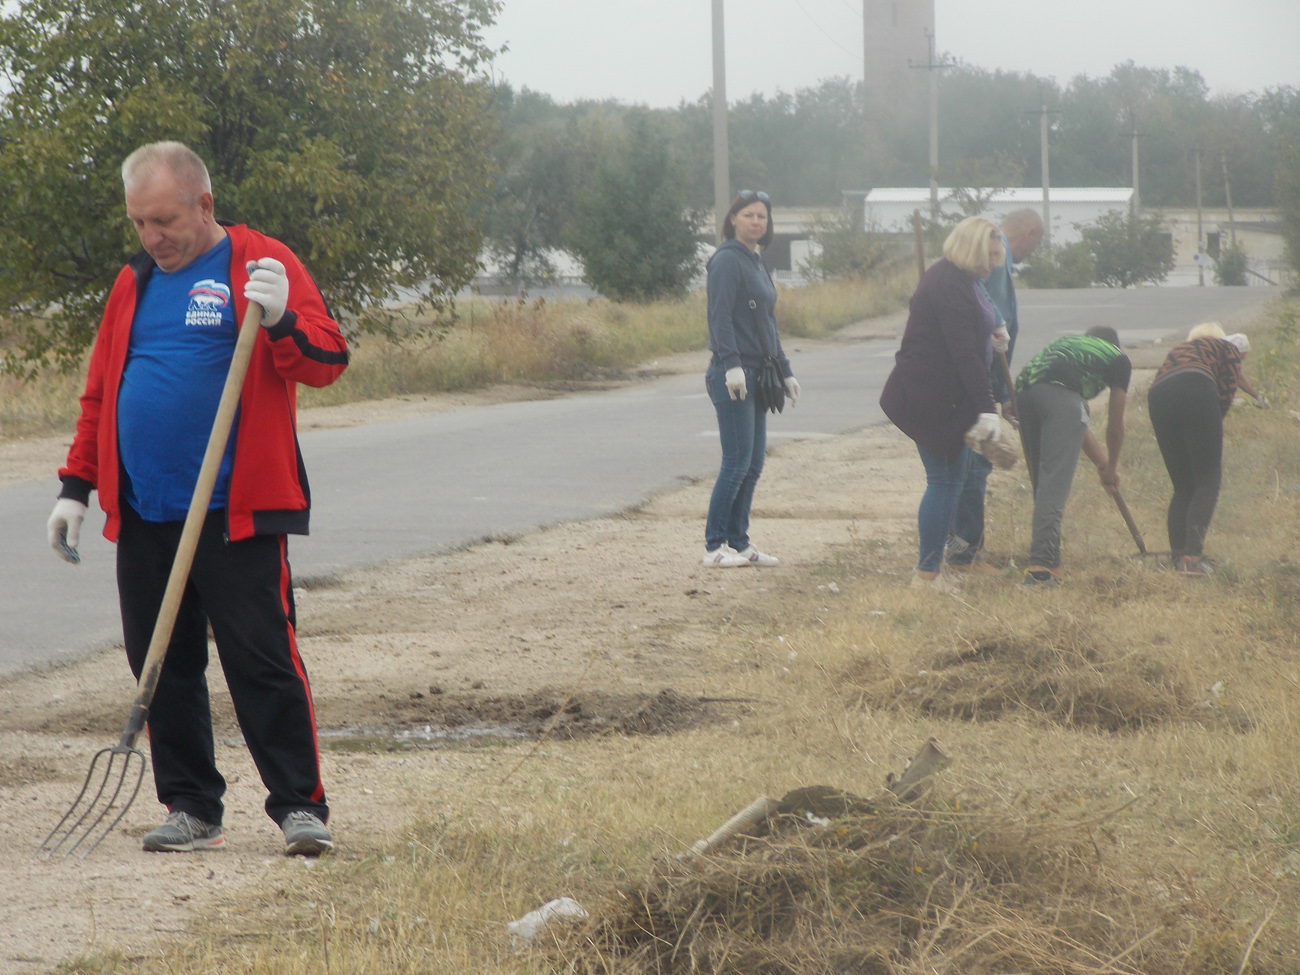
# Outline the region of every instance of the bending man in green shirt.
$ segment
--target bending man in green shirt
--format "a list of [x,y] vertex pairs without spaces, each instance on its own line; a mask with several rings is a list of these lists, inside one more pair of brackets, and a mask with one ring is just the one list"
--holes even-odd
[[[1060,580],[1060,541],[1061,524],[1081,448],[1098,469],[1102,487],[1113,495],[1119,488],[1118,463],[1124,436],[1124,413],[1132,366],[1113,327],[1095,326],[1082,336],[1067,336],[1052,341],[1027,364],[1016,380],[1017,404],[1026,459],[1034,492],[1032,539],[1025,584],[1053,586]],[[1106,388],[1110,389],[1105,449],[1088,428],[1089,401]]]

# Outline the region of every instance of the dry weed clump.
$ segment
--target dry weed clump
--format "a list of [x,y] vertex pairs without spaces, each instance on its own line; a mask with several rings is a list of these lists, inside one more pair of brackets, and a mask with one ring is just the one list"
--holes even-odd
[[1198,699],[1170,664],[1137,650],[1117,651],[1098,638],[1099,627],[1069,615],[1055,613],[1033,628],[998,627],[975,637],[963,638],[931,655],[914,672],[896,670],[882,677],[875,675],[876,666],[854,665],[847,676],[847,684],[869,706],[894,710],[912,710],[931,717],[971,721],[995,720],[1015,711],[1041,714],[1065,727],[1127,733],[1193,715]]
[[850,811],[835,820],[806,811],[775,816],[760,836],[745,837],[722,853],[660,861],[646,876],[613,893],[580,929],[554,931],[556,968],[574,975],[701,973],[705,975],[913,975],[1032,972],[1041,975],[1145,975],[1219,973],[1236,969],[1252,935],[1220,912],[1221,902],[1139,870],[1129,876],[1110,847],[1103,853],[1095,834],[1119,809],[1086,820],[1050,824],[966,809],[956,798],[928,798],[919,809],[892,799],[851,801]]

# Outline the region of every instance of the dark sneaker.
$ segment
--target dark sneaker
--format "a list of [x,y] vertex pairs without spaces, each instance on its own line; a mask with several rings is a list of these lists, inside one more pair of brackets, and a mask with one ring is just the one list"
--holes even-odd
[[145,834],[142,840],[143,850],[150,852],[188,852],[198,850],[224,848],[225,842],[222,827],[206,823],[184,812],[175,811],[170,813],[163,824]]
[[1028,586],[1035,586],[1043,588],[1056,588],[1059,584],[1057,579],[1051,571],[1047,570],[1027,570],[1024,577],[1023,585]]
[[316,815],[305,811],[296,811],[288,814],[281,825],[286,844],[285,855],[318,856],[333,849],[333,840],[327,827]]

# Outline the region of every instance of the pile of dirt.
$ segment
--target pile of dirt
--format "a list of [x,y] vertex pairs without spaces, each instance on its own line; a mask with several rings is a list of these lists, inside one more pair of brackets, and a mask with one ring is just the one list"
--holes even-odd
[[744,703],[687,697],[668,687],[656,693],[604,693],[590,690],[569,695],[546,689],[523,695],[479,695],[444,692],[439,685],[431,685],[428,691],[412,692],[406,699],[378,698],[369,711],[375,718],[373,726],[329,733],[327,740],[344,749],[354,748],[359,741],[417,747],[422,740],[486,738],[545,738],[568,740],[611,734],[632,735],[667,735],[721,720]]
[[614,892],[580,928],[554,931],[551,945],[559,970],[587,975],[606,972],[726,975],[904,975],[941,972],[1034,972],[1043,975],[1144,975],[1218,973],[1236,968],[1250,934],[1233,928],[1213,904],[1151,876],[1125,877],[1108,862],[1093,838],[1094,829],[1121,810],[1083,821],[1046,825],[970,809],[956,797],[931,794],[922,803],[905,804],[886,796],[873,802],[847,796],[837,817],[793,812],[768,819],[764,835],[745,837],[721,853],[661,861],[644,877]]
[[1092,627],[1063,614],[1049,618],[1034,630],[1020,631],[1001,629],[938,650],[913,673],[894,672],[881,676],[875,663],[866,660],[849,672],[847,682],[869,707],[913,710],[928,716],[970,721],[996,720],[1011,712],[1036,712],[1066,727],[1124,733],[1200,715],[1199,698],[1170,666],[1139,651],[1117,652],[1098,639]]

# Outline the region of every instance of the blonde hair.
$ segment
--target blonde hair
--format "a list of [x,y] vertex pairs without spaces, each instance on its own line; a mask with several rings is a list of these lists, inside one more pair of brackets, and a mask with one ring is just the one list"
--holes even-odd
[[130,192],[160,167],[164,168],[174,176],[187,203],[195,204],[203,193],[211,193],[211,182],[208,170],[201,158],[186,145],[173,141],[162,141],[144,145],[132,152],[122,164],[121,173],[125,191]]
[[[1000,228],[989,219],[979,216],[971,216],[956,225],[945,240],[943,246],[943,256],[948,260],[968,273],[980,278],[987,277],[991,271],[994,263],[1001,263],[1005,258]],[[990,254],[990,240],[996,245],[996,256]]]
[[1226,334],[1218,322],[1206,322],[1194,326],[1188,333],[1186,341],[1190,341],[1202,338],[1216,338],[1221,339],[1226,338]]

